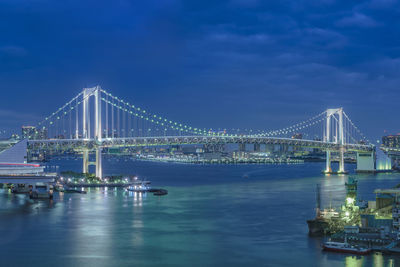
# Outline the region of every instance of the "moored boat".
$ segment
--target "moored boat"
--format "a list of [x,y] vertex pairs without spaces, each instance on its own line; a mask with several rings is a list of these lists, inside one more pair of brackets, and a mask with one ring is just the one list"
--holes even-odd
[[161,196],[169,194],[168,193],[168,191],[164,189],[155,189],[157,190],[152,192],[154,192],[153,195],[157,196]]
[[346,242],[335,242],[330,241],[323,243],[322,248],[326,251],[338,252],[343,253],[348,253],[360,255],[365,255],[369,254],[372,250],[370,248],[357,246],[352,245]]
[[150,183],[152,182],[148,181],[142,181],[138,180],[134,182],[133,185],[129,186],[127,189],[128,191],[135,192],[147,192],[151,190]]
[[18,185],[13,185],[11,189],[11,192],[15,194],[29,194],[30,190],[29,186],[24,184],[16,184]]

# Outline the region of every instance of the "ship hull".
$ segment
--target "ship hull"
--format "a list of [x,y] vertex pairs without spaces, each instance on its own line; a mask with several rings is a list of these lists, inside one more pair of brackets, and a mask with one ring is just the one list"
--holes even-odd
[[359,255],[367,255],[372,251],[370,250],[362,250],[341,248],[334,248],[323,246],[323,250],[326,251],[328,251],[340,253],[347,253]]
[[309,230],[309,235],[312,236],[322,236],[326,234],[327,234],[329,226],[328,222],[322,219],[314,219],[310,220],[307,220],[307,222]]

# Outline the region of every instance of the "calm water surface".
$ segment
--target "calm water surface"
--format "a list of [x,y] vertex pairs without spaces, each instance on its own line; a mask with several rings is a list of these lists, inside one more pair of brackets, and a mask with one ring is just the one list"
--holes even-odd
[[[274,165],[200,165],[172,164],[111,159],[105,161],[104,172],[108,174],[135,174],[152,181],[154,187],[165,187],[169,192],[168,196],[157,197],[150,194],[138,195],[119,189],[91,189],[87,195],[73,194],[57,194],[53,201],[32,201],[21,195],[12,195],[4,190],[0,190],[0,266],[171,266],[392,266],[400,266],[400,258],[377,254],[365,257],[358,257],[322,252],[319,246],[322,240],[308,237],[306,220],[314,217],[315,199],[315,184],[321,183],[324,205],[339,205],[344,198],[345,192],[344,186],[347,176],[334,176],[326,177],[319,174],[324,164]],[[400,183],[400,174],[381,174],[377,175],[358,175],[360,196],[364,199],[374,199],[374,188],[388,188]],[[54,160],[50,165],[60,165],[61,170],[80,170],[80,160]]]

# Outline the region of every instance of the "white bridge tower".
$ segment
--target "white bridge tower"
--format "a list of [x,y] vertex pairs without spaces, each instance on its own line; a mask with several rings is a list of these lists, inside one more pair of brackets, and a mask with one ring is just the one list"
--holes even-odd
[[[85,88],[83,92],[83,113],[82,124],[83,134],[82,138],[88,140],[92,138],[91,132],[90,115],[90,99],[93,95],[95,108],[94,109],[94,117],[95,121],[94,128],[94,134],[93,136],[96,141],[97,142],[101,143],[102,139],[102,129],[101,94],[101,90],[100,86],[89,88]],[[96,165],[96,177],[102,179],[102,156],[101,154],[102,150],[102,146],[96,146],[96,162],[89,162],[89,149],[83,149],[83,173],[88,173],[90,165]]]
[[[339,170],[336,172],[340,174],[346,173],[344,166],[344,150],[345,142],[344,129],[344,125],[343,108],[338,108],[334,109],[327,109],[326,114],[326,128],[324,136],[324,142],[330,142],[335,143],[340,145],[339,156]],[[326,164],[325,173],[332,173],[331,162],[331,150],[327,149],[326,152]]]

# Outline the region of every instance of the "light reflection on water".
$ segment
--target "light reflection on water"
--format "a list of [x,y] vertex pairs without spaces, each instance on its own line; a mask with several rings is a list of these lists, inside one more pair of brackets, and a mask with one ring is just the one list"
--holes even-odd
[[[323,164],[287,165],[179,165],[129,161],[125,162],[112,162],[104,169],[113,172],[117,169],[128,169],[151,181],[154,187],[165,187],[170,193],[160,198],[149,193],[136,193],[114,188],[89,188],[87,194],[55,194],[54,202],[27,200],[24,196],[12,195],[3,189],[0,194],[0,255],[4,264],[54,266],[55,261],[59,266],[131,266],[135,265],[226,266],[260,265],[269,266],[394,266],[400,262],[397,257],[378,254],[362,257],[322,252],[320,248],[320,239],[308,237],[306,220],[315,216],[315,184],[321,184],[322,204],[338,206],[344,198],[345,193],[344,186],[347,176],[321,176]],[[375,188],[391,187],[399,183],[399,174],[383,174],[377,176],[359,175],[359,194],[364,199],[371,199]],[[64,162],[68,168],[78,167],[79,162]],[[25,257],[19,257],[22,250]]]

